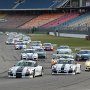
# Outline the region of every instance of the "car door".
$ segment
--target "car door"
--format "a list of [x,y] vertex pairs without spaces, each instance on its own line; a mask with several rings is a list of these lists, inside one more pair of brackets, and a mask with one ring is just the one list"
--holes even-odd
[[37,76],[41,74],[41,70],[42,70],[41,66],[40,66],[36,63],[34,64],[35,70],[35,75]]

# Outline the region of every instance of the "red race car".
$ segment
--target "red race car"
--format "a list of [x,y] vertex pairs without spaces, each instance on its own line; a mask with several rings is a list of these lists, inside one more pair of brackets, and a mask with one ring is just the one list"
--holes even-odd
[[43,46],[44,50],[47,51],[53,51],[54,49],[53,45],[50,43],[44,43]]

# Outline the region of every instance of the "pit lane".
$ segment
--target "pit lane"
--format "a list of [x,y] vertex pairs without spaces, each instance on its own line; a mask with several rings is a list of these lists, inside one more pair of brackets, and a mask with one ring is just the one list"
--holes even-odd
[[50,63],[51,57],[52,52],[48,52],[47,50],[47,59],[43,60],[45,59],[39,59],[38,63],[44,67],[44,75],[41,77],[37,77],[33,79],[15,79],[9,78],[7,77],[7,73],[8,69],[12,66],[19,60],[20,60],[20,52],[22,51],[18,50],[14,50],[14,49],[13,45],[5,45],[6,36],[4,35],[0,35],[0,90],[90,90],[90,72],[85,72],[84,69],[85,69],[84,64],[85,63],[81,62],[82,67],[82,71],[81,74],[73,75],[51,75]]

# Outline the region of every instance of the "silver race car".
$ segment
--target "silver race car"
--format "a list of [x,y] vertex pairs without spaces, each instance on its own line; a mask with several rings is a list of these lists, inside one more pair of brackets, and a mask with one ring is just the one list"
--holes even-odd
[[24,60],[19,61],[16,65],[15,65],[9,69],[8,73],[8,77],[17,78],[26,78],[24,77],[30,78],[34,78],[36,76],[42,76],[43,74],[43,67],[38,65],[36,61],[34,61],[28,60],[30,61]]
[[52,74],[76,74],[81,72],[81,65],[77,63],[75,63],[74,59],[69,58],[65,59],[66,58],[60,58],[55,65],[52,66]]
[[38,59],[38,55],[35,49],[24,49],[24,50],[21,54],[21,59],[32,60],[37,60]]
[[43,48],[40,48],[36,49],[37,55],[38,53],[38,58],[46,58],[46,53]]

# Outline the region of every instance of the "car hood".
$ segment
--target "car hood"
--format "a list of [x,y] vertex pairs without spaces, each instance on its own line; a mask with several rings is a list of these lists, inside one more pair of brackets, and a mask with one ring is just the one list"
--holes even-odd
[[25,66],[27,67],[21,66],[17,66],[10,68],[12,72],[13,73],[20,72],[24,73],[28,70],[26,69],[30,70],[33,70],[35,68],[33,67],[29,67]]
[[36,49],[41,48],[41,46],[32,46],[32,48]]
[[26,55],[32,56],[34,54],[32,53],[22,53],[22,56],[28,56]]
[[56,64],[55,67],[56,65],[56,70],[61,70],[63,68],[65,70],[70,70],[68,69],[72,68],[73,65],[71,64]]

